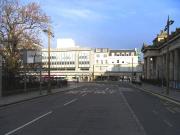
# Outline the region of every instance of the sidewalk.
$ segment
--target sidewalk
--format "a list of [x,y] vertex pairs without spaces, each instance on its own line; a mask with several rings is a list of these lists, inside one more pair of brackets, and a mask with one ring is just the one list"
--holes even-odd
[[[15,95],[8,96],[4,97],[0,97],[0,107],[5,106],[12,104],[13,104],[24,101],[30,100],[36,98],[42,97],[44,96],[51,95],[47,93],[47,90],[43,90],[41,95],[40,92],[41,91],[36,91],[24,93]],[[72,89],[83,86],[85,84],[81,83],[70,83],[67,87],[54,89],[51,90],[51,94],[53,94],[64,91]]]
[[168,98],[175,101],[175,102],[179,102],[180,104],[180,90],[171,89],[170,87],[169,94],[168,96],[166,93],[166,87],[160,87],[153,85],[145,83],[142,83],[142,85],[138,85],[132,84],[134,87],[135,85],[135,87],[147,92],[157,94],[164,97]]

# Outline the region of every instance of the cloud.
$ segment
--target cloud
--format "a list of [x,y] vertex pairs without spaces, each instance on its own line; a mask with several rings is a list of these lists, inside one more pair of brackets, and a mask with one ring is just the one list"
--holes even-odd
[[92,21],[96,20],[97,21],[107,19],[108,17],[103,14],[101,14],[97,12],[87,9],[83,9],[81,8],[77,9],[73,8],[75,9],[64,9],[61,11],[61,15],[64,17],[69,18],[75,20],[83,19],[84,20]]

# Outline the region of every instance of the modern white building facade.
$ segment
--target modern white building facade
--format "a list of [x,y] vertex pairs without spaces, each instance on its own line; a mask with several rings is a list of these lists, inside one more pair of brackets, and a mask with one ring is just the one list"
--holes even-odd
[[[70,48],[61,48],[51,49],[50,65],[51,69],[51,76],[54,77],[62,77],[66,78],[70,80],[89,81],[96,80],[102,80],[115,79],[117,80],[125,76],[130,78],[133,75],[137,73],[141,74],[142,70],[141,67],[138,62],[138,58],[137,53],[135,49],[129,50],[112,50],[108,48],[97,48],[93,49],[93,48],[72,47]],[[47,77],[48,57],[48,50],[46,49],[42,49],[42,55],[43,71],[42,75]]]
[[[90,79],[92,75],[90,74],[92,69],[90,68],[92,68],[90,64],[92,60],[93,52],[90,48],[83,48],[75,47],[73,48],[61,48],[51,49],[50,65],[51,69],[51,76],[56,77],[62,77],[66,78],[70,80],[77,79],[77,78],[80,80],[86,80],[86,81],[90,80]],[[42,59],[44,71],[43,74],[44,75],[46,76],[47,74],[46,70],[48,66],[48,50],[46,49],[42,49]]]

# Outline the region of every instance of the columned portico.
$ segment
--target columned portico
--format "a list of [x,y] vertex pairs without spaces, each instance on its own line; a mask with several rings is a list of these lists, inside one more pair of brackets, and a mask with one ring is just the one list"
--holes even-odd
[[[143,44],[142,52],[144,53],[144,69],[145,79],[149,79],[158,80],[157,83],[166,85],[163,80],[165,80],[165,82],[169,81],[170,87],[180,89],[180,29],[176,29],[176,32],[172,33],[172,35],[170,35],[168,41],[167,39],[160,42],[158,41],[160,41],[157,36],[153,41],[153,45],[149,45]],[[165,36],[164,40],[166,38]],[[161,79],[162,81],[162,82],[160,81]]]

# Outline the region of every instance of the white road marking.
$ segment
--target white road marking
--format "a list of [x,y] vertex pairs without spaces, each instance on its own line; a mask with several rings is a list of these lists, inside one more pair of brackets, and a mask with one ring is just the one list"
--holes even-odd
[[166,123],[169,127],[173,127],[173,125],[168,121],[164,119],[164,121],[163,119],[164,123]]
[[78,99],[76,98],[64,104],[64,106],[66,106],[76,101]]
[[49,111],[49,112],[40,116],[25,124],[7,133],[4,135],[9,135],[14,133],[19,130],[33,123],[46,116],[52,113],[52,111]]
[[174,112],[171,108],[166,108],[168,111],[174,114],[175,114],[175,110]]
[[119,92],[124,102],[127,106],[129,110],[132,115],[132,116],[136,122],[141,131],[143,135],[146,135],[145,129],[144,128],[137,117],[132,109],[129,104],[126,98],[122,92],[120,90]]
[[88,94],[86,93],[81,96],[86,96]]

